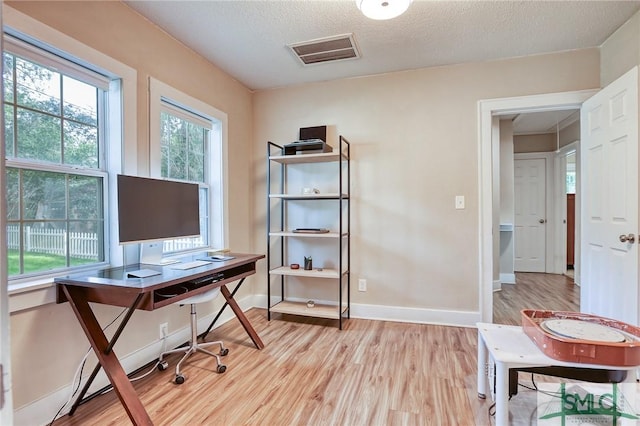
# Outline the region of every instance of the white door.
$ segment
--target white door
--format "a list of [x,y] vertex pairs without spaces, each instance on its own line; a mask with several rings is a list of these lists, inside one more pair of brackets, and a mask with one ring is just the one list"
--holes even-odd
[[616,319],[638,325],[638,319],[638,111],[638,71],[636,67],[602,90],[584,103],[581,113],[582,147],[581,151],[582,187],[581,297],[581,311]]
[[514,219],[514,270],[521,272],[545,272],[546,222],[546,159],[519,159],[514,161],[514,188],[515,192],[514,203],[515,214]]

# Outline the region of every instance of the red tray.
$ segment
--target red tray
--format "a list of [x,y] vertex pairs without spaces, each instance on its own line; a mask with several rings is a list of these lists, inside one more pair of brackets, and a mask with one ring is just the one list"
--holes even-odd
[[[640,328],[623,322],[599,316],[575,312],[554,311],[525,309],[521,312],[523,332],[530,337],[541,351],[551,358],[567,362],[626,367],[633,366],[640,366]],[[591,322],[610,327],[623,333],[628,338],[623,342],[604,342],[565,337],[552,333],[542,327],[542,322],[551,319],[567,319]]]

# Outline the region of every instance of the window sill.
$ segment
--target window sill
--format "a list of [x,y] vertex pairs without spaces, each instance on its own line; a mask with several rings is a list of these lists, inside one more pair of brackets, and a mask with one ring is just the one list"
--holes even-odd
[[51,277],[9,285],[9,309],[10,313],[15,313],[21,311],[35,308],[56,302],[56,286]]

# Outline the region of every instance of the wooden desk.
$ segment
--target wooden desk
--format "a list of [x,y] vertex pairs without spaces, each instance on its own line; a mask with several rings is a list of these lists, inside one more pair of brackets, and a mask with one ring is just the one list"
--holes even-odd
[[[124,267],[93,271],[82,275],[57,278],[57,303],[69,302],[95,353],[99,362],[71,409],[69,415],[73,414],[102,366],[124,408],[135,425],[152,425],[152,422],[115,354],[112,349],[135,310],[139,309],[151,311],[210,290],[219,286],[226,302],[216,317],[215,322],[224,308],[229,305],[258,349],[262,349],[264,344],[234,299],[234,295],[246,277],[255,273],[257,261],[265,257],[264,255],[244,254],[231,254],[236,258],[223,262],[212,262],[204,266],[186,270],[171,269],[173,265],[161,266],[136,264]],[[123,319],[111,340],[108,341],[88,302],[100,303],[128,308]],[[143,268],[156,270],[162,274],[144,278],[128,278],[127,273]],[[212,275],[219,274],[219,280],[206,285],[196,286],[189,283],[193,279]],[[203,253],[181,258],[184,263],[206,256]],[[226,284],[240,280],[232,293],[227,289]],[[176,296],[167,297],[168,293]],[[207,331],[211,329],[213,322]]]

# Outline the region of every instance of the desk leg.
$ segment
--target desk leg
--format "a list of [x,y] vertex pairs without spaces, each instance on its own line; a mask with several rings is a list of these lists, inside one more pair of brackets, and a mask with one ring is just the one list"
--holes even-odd
[[[227,303],[226,300],[222,307],[217,314],[204,333],[200,334],[202,338],[206,337],[213,327],[225,309],[228,305],[228,301]],[[245,278],[242,278],[235,287],[233,291],[231,293],[231,298],[234,298],[236,293],[244,282]]]
[[110,345],[88,303],[77,290],[72,287],[62,286],[63,290],[87,337],[99,361],[111,383],[117,395],[134,425],[154,425],[137,395],[134,388],[113,351],[109,349]]
[[264,345],[257,333],[236,302],[232,295],[227,288],[226,285],[222,285],[220,289],[227,302],[237,317],[257,348],[260,349],[264,348]]
[[478,397],[482,399],[486,398],[487,368],[487,349],[484,341],[480,332],[478,330],[478,346],[477,369],[477,387]]
[[496,412],[495,410],[496,426],[508,426],[509,406],[508,408],[509,400],[509,387],[508,383],[509,371],[509,367],[502,362],[496,362],[496,376],[495,396],[496,394],[495,403]]
[[[130,319],[142,300],[143,294],[141,293],[136,298],[133,303],[128,309],[125,315],[113,336],[108,346],[105,350],[105,353],[110,352],[113,348]],[[83,398],[90,387],[101,368],[101,364],[99,362],[95,367],[92,373],[86,382],[82,390],[76,399],[69,412],[70,417],[74,414],[79,405],[83,402]]]

